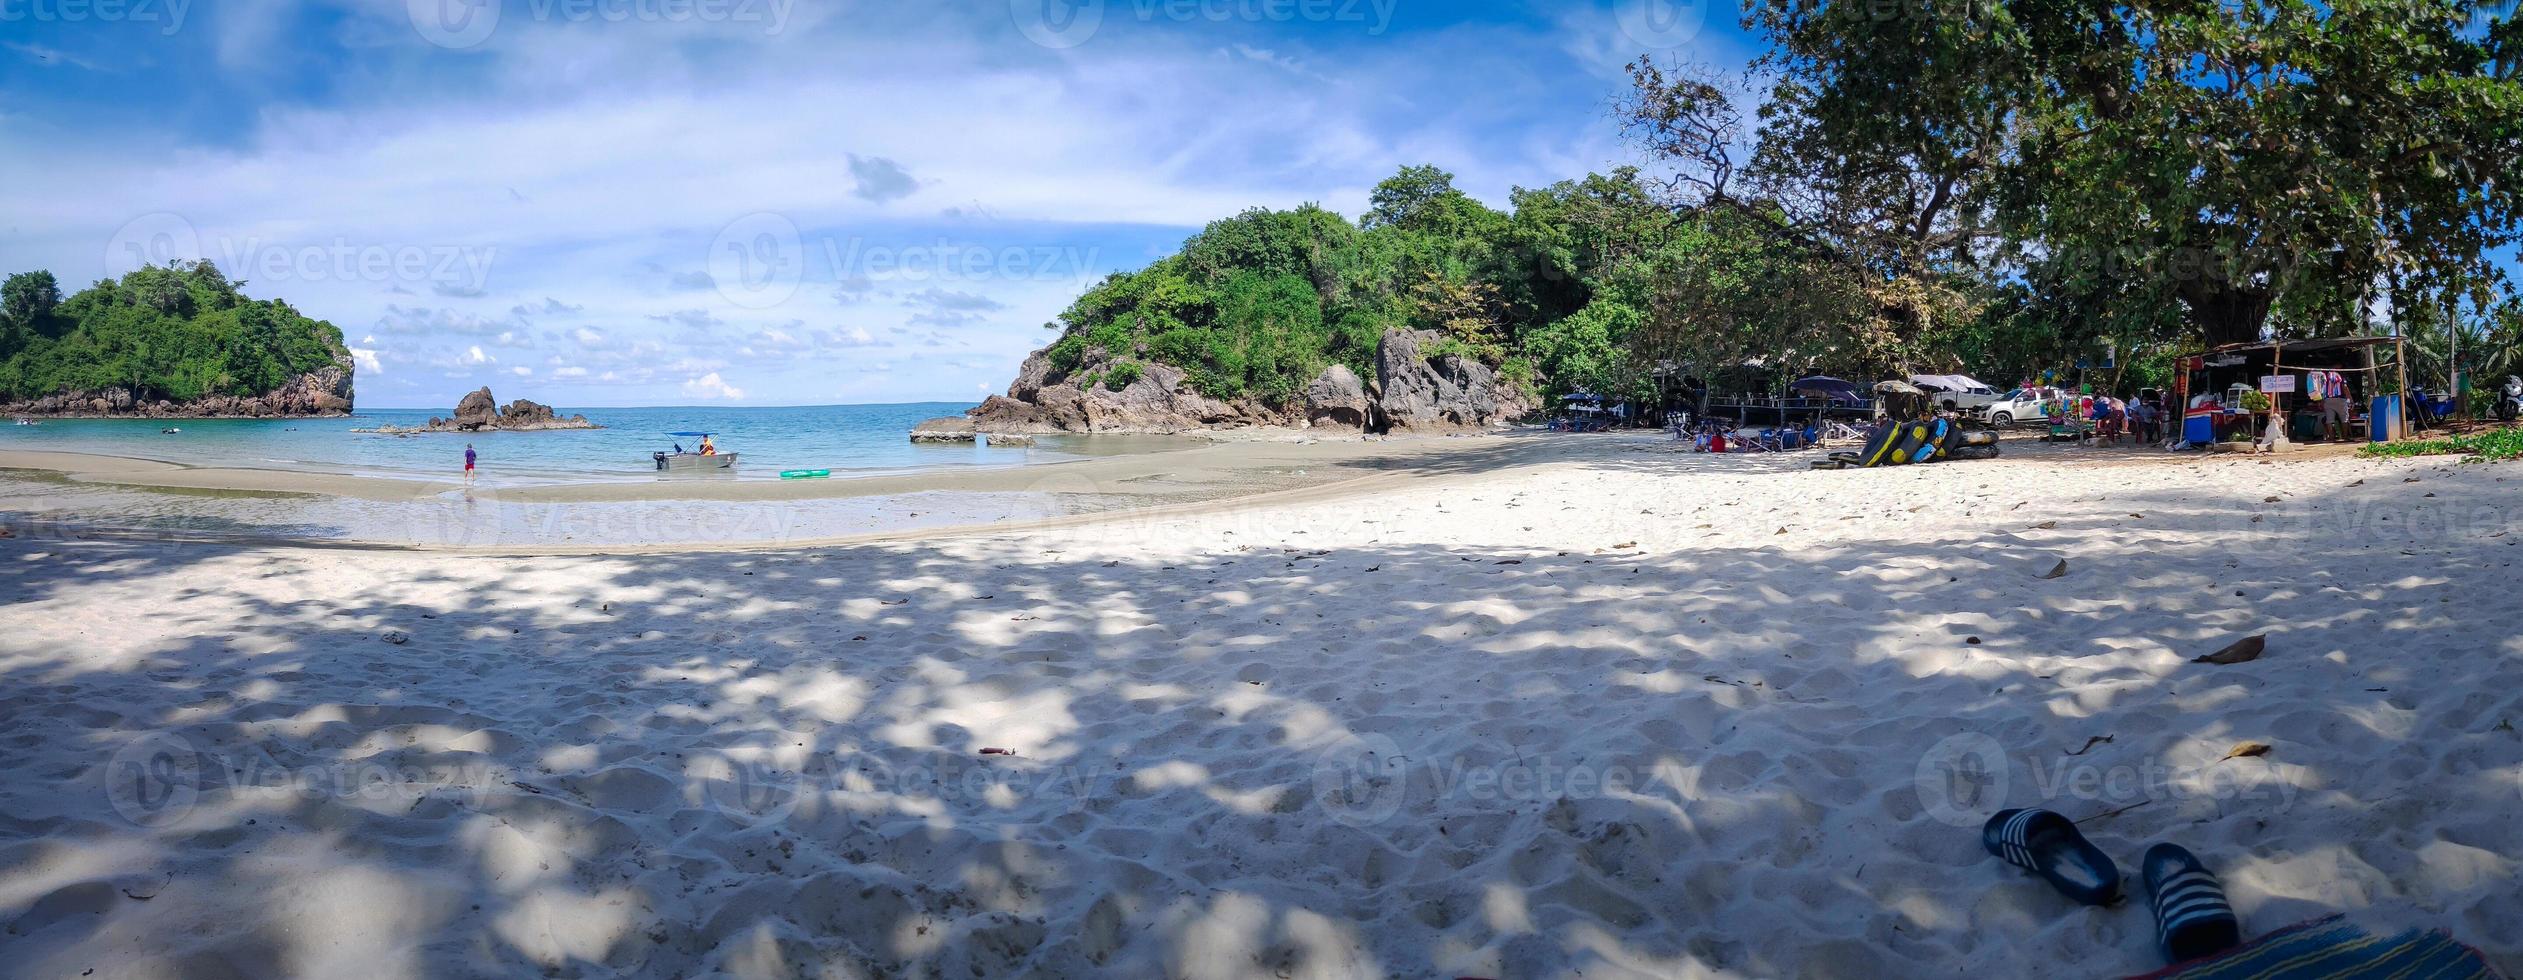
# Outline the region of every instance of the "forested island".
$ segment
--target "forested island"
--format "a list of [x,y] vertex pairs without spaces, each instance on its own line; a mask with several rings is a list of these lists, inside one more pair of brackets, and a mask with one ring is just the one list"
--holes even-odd
[[0,287],[0,405],[9,414],[105,417],[261,417],[347,414],[352,408],[354,364],[338,327],[308,317],[281,300],[252,300],[208,260],[139,268],[118,280],[106,279],[66,298],[50,271],[13,274]]

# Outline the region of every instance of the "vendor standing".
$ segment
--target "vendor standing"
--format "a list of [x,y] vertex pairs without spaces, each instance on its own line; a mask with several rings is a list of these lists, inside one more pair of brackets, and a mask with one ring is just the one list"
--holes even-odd
[[2322,438],[2332,441],[2349,441],[2347,430],[2350,419],[2350,405],[2345,393],[2344,379],[2336,372],[2324,370],[2313,370],[2306,373],[2304,380],[2306,397],[2318,418]]

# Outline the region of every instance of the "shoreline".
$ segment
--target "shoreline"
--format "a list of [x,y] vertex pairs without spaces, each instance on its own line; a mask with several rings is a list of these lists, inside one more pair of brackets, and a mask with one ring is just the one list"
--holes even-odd
[[[83,514],[75,507],[17,511],[15,524],[0,523],[20,539],[149,541],[265,548],[296,547],[496,556],[579,556],[762,553],[786,550],[881,545],[1148,523],[1356,499],[1445,477],[1479,478],[1555,464],[1601,465],[1625,459],[1675,457],[1681,465],[1781,475],[1801,471],[1811,455],[1703,457],[1649,432],[1587,436],[1509,431],[1498,434],[1296,441],[1287,439],[1188,440],[1182,448],[1001,466],[945,468],[796,481],[689,478],[469,487],[460,482],[249,467],[205,467],[164,460],[75,452],[0,450],[0,475],[58,487],[129,491],[164,499],[205,496],[303,501],[302,509],[345,504],[365,508],[351,525],[192,511],[119,522]],[[2016,438],[2007,456],[1984,463],[1941,464],[1934,472],[1965,475],[2254,465],[2279,466],[2355,458],[2351,446],[2317,446],[2276,458],[2081,449]]]
[[[352,502],[437,532],[439,537],[290,533],[283,529],[219,530],[95,519],[70,509],[25,512],[16,532],[21,539],[144,540],[260,547],[304,547],[495,555],[567,555],[719,553],[859,545],[1074,527],[1100,522],[1167,519],[1360,495],[1462,469],[1503,470],[1582,455],[1601,446],[1503,435],[1393,440],[1197,442],[1178,449],[1020,465],[923,470],[806,481],[666,479],[505,487],[264,468],[195,466],[169,461],[74,452],[0,451],[0,472],[64,487],[151,494],[297,498],[310,507]],[[672,527],[706,513],[756,531],[769,525],[766,516],[852,507],[930,518],[846,533],[776,533],[769,536],[667,537],[580,542],[530,532],[544,525],[638,526],[643,521]],[[469,544],[475,538],[508,536],[522,527],[538,540],[502,545]],[[1040,500],[1041,506],[1010,506],[1010,500]]]
[[55,477],[70,482],[152,489],[225,491],[344,497],[369,500],[409,500],[433,488],[445,489],[460,486],[426,481],[258,467],[210,467],[142,457],[50,450],[0,450],[0,471],[22,471]]
[[[725,477],[644,477],[625,473],[606,480],[473,486],[476,493],[493,493],[510,502],[562,504],[672,500],[727,501],[803,500],[889,495],[916,491],[1005,492],[1043,489],[1044,473],[1104,482],[1148,480],[1179,473],[1235,473],[1291,465],[1332,465],[1366,459],[1427,455],[1442,443],[1450,449],[1478,440],[1510,438],[1503,435],[1380,440],[1211,440],[1188,436],[1182,448],[1031,463],[878,471],[813,480],[738,479]],[[281,493],[396,501],[467,489],[464,481],[308,470],[269,466],[208,466],[173,460],[80,451],[0,449],[0,469],[49,474],[75,482],[149,489],[176,489]]]

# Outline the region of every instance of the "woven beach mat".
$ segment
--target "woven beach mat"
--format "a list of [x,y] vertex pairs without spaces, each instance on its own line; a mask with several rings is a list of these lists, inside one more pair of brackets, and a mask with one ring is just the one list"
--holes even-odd
[[2132,980],[2310,980],[2314,978],[2430,978],[2434,980],[2504,980],[2479,952],[2461,943],[2442,930],[2411,930],[2383,937],[2335,915],[2284,928],[2222,953],[2166,968]]

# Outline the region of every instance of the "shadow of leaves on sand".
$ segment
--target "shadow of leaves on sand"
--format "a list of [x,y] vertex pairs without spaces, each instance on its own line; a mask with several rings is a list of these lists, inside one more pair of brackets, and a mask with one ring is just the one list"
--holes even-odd
[[[2320,912],[2341,887],[2429,902],[2474,941],[2508,942],[2515,899],[2422,860],[2393,827],[2434,826],[2457,846],[2507,839],[2409,810],[2513,813],[2518,669],[2499,609],[2448,598],[2449,583],[2508,553],[2469,518],[2384,526],[2427,505],[2388,498],[2351,522],[2344,491],[2258,516],[2172,496],[2114,502],[2143,517],[2078,519],[1942,544],[1852,532],[1824,545],[1598,553],[1272,543],[1134,559],[1132,549],[1012,538],[749,554],[522,559],[97,541],[0,543],[13,629],[0,643],[0,915],[13,953],[43,971],[196,976],[350,972],[731,975],[1886,975],[1925,962],[2003,973],[2061,954],[2108,973],[2152,966],[2143,911],[2078,910],[1981,853],[1975,827],[1933,812],[2037,803],[2066,811],[2114,855],[2173,837],[2233,859],[2247,912],[2272,924]],[[1938,785],[1919,747],[1968,733],[2007,754],[1991,779]],[[2185,663],[2240,633],[2268,631],[2281,654],[2239,669]],[[2245,782],[2198,755],[2249,736],[2282,744]],[[2254,879],[2253,865],[2328,851],[2335,880]],[[2359,546],[2404,559],[2266,572],[2290,556]],[[2428,668],[2464,656],[2496,658],[2460,690],[2429,686]],[[2402,748],[2422,714],[2464,744]],[[2174,769],[2163,784],[2107,785],[2114,771]],[[2059,580],[2025,571],[2054,551],[2072,562]],[[2327,772],[2326,758],[2356,759],[2380,771]]]

